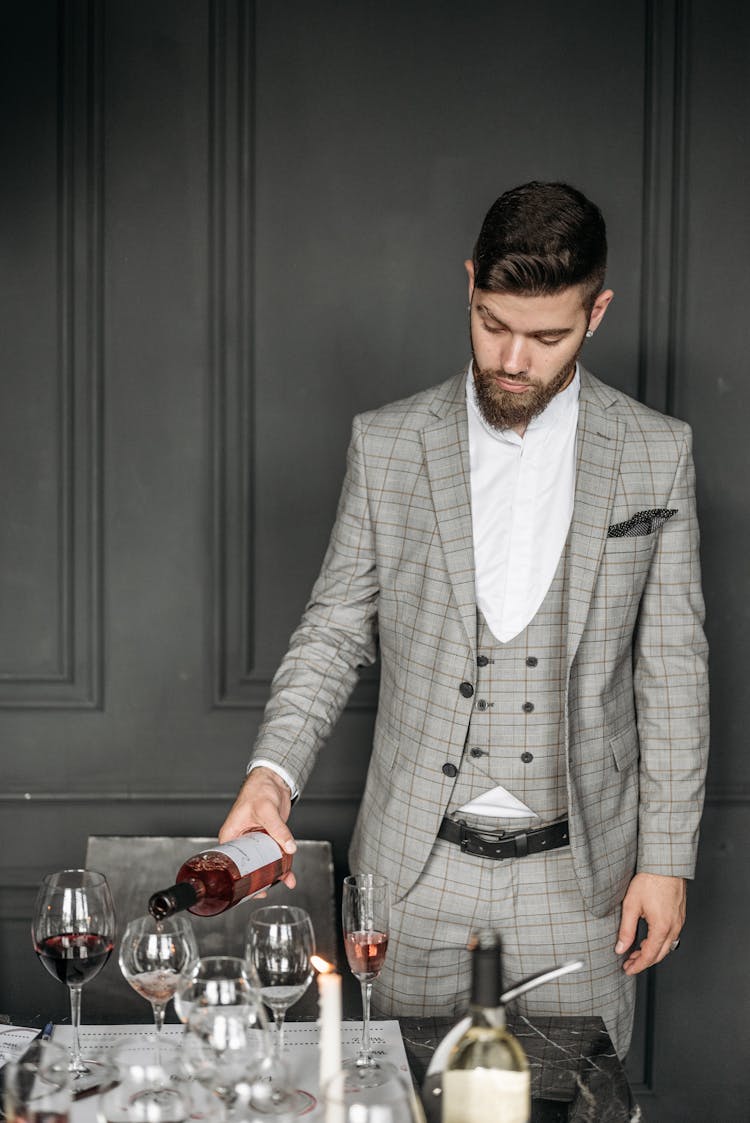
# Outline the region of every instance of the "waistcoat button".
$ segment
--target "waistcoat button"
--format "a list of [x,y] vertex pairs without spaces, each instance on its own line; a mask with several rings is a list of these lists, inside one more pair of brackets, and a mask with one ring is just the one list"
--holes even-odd
[[472,697],[474,693],[474,688],[472,684],[465,681],[460,684],[459,689],[460,692],[463,697],[468,698]]
[[484,699],[480,699],[477,703],[477,709],[481,711],[487,710],[488,706],[488,702]]
[[482,749],[477,747],[473,747],[469,750],[469,754],[471,757],[476,759],[481,757],[485,754]]
[[533,712],[535,707],[533,703],[527,701],[523,704],[522,709],[525,713],[529,713]]
[[530,656],[526,658],[526,665],[530,667],[536,667],[538,664],[538,658],[534,656]]
[[530,763],[533,759],[533,754],[527,751],[521,754],[521,758],[522,762],[526,763]]
[[453,764],[447,761],[442,767],[442,772],[447,776],[451,777],[455,777],[458,773],[458,768]]
[[488,657],[484,655],[479,655],[477,658],[477,665],[480,667],[484,667],[488,665],[489,661]]

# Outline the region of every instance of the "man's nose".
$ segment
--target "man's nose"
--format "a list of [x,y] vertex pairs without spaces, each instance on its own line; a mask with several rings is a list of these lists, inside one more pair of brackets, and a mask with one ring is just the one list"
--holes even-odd
[[502,365],[505,372],[510,375],[517,375],[526,371],[528,358],[526,352],[525,339],[521,336],[512,336],[510,339],[503,355],[503,361]]

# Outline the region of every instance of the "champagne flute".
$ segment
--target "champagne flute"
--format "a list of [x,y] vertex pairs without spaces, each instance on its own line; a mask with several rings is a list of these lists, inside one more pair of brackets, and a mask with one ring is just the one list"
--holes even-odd
[[174,995],[180,982],[198,958],[198,949],[191,923],[181,914],[158,922],[149,914],[129,921],[120,943],[119,962],[123,975],[136,992],[149,1001],[153,1010],[157,1040],[161,1037],[167,1004]]
[[[260,985],[260,996],[272,1012],[276,1028],[274,1050],[274,1058],[278,1061],[282,1055],[284,1022],[287,1009],[302,997],[314,975],[310,957],[315,954],[315,939],[311,918],[305,910],[295,906],[273,905],[258,909],[251,915],[247,930],[246,957],[256,972]],[[315,1101],[312,1094],[297,1088],[293,1093],[292,1110],[298,1113],[308,1110]]]
[[363,1027],[360,1049],[356,1058],[345,1061],[343,1065],[346,1075],[346,1089],[381,1086],[392,1079],[397,1071],[393,1065],[375,1060],[370,1049],[370,1003],[373,982],[380,974],[387,950],[390,918],[390,888],[386,877],[376,874],[358,874],[344,878],[342,905],[342,922],[346,954],[350,969],[360,983],[362,995]]
[[108,884],[103,874],[85,869],[67,869],[44,877],[37,895],[32,930],[34,948],[42,963],[51,975],[67,985],[70,991],[72,1044],[69,1066],[75,1081],[93,1077],[96,1082],[110,1071],[106,1063],[82,1058],[79,1037],[82,986],[100,972],[108,960],[114,945],[115,933],[115,919],[114,908]]

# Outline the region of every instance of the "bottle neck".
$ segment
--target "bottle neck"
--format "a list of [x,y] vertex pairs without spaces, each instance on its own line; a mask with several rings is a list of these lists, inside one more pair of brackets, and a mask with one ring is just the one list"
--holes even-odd
[[178,912],[188,909],[196,903],[205,892],[205,888],[199,879],[191,879],[180,882],[165,890],[160,891],[152,895],[149,901],[148,908],[150,913],[157,921],[162,920]]
[[491,1028],[506,1028],[506,1018],[505,1007],[501,1005],[493,1006],[488,1006],[482,1005],[472,1002],[469,1008],[469,1014],[472,1020],[472,1024],[476,1026]]

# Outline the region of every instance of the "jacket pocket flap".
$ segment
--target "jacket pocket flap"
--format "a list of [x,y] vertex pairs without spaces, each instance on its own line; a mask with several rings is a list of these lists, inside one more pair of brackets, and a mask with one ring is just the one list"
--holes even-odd
[[634,723],[610,738],[610,747],[612,751],[617,771],[623,771],[637,762],[639,753],[637,728]]

